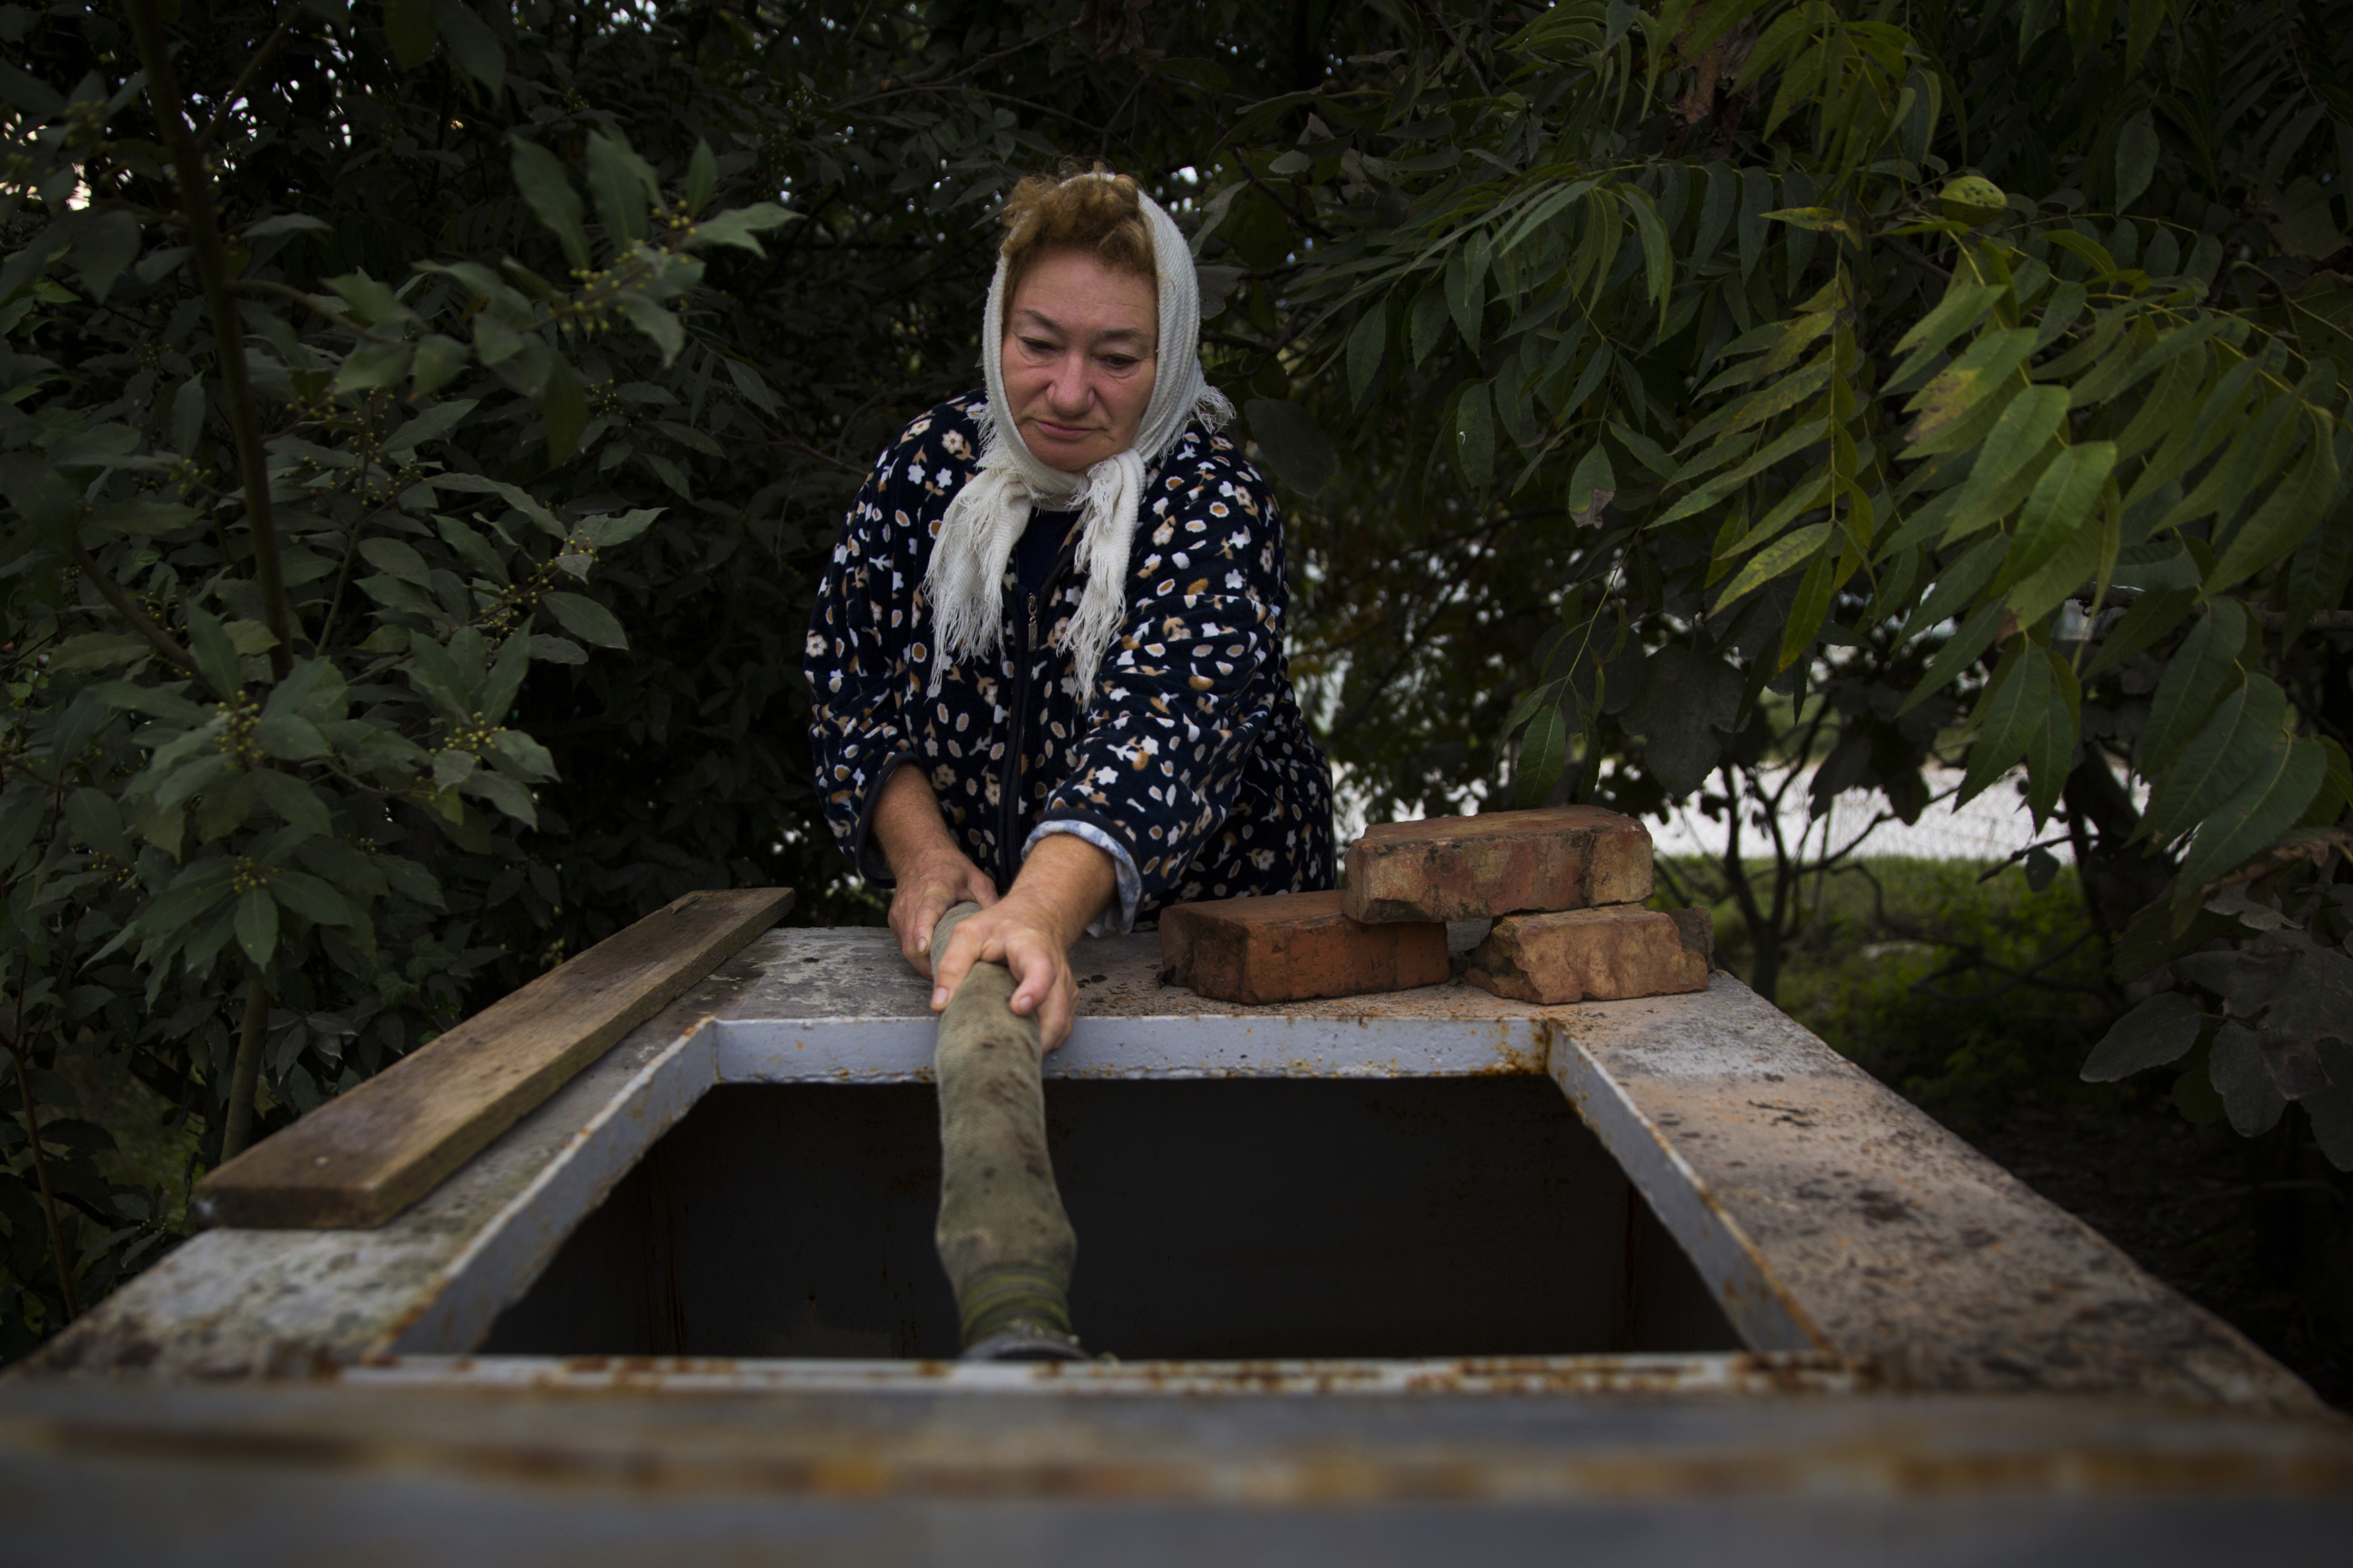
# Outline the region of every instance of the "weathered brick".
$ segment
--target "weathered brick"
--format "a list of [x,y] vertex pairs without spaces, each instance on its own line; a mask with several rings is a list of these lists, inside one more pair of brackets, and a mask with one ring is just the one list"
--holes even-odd
[[1712,919],[1704,908],[1660,912],[1629,905],[1505,918],[1497,921],[1484,942],[1472,952],[1467,981],[1502,997],[1546,1005],[1700,991],[1707,987],[1712,949]]
[[1445,921],[1639,902],[1650,897],[1652,885],[1651,843],[1639,821],[1587,805],[1373,826],[1348,849],[1345,909],[1351,918],[1369,923],[1400,921]]
[[1396,922],[1368,927],[1345,917],[1337,890],[1246,898],[1172,907],[1160,913],[1161,978],[1210,998],[1235,1003],[1263,1004],[1401,990],[1444,982],[1450,975],[1443,922]]

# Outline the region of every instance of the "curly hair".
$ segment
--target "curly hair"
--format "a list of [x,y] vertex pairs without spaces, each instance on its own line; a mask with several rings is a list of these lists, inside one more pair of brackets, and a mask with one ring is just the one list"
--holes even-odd
[[1134,181],[1098,162],[1091,169],[1067,163],[1058,175],[1028,175],[1018,184],[997,216],[1007,231],[1000,248],[1008,267],[1008,298],[1028,266],[1050,249],[1075,248],[1090,251],[1108,267],[1154,280],[1156,276],[1152,241]]

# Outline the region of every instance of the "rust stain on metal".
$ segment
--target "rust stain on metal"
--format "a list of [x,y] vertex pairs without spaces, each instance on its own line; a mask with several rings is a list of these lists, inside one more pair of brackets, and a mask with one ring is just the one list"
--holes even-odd
[[674,1402],[640,1395],[547,1394],[522,1403],[443,1392],[363,1397],[334,1390],[317,1399],[170,1404],[90,1400],[76,1410],[14,1402],[0,1413],[0,1446],[21,1453],[264,1469],[288,1479],[438,1471],[479,1481],[576,1487],[601,1496],[689,1497],[749,1493],[844,1501],[936,1499],[1324,1505],[1440,1500],[1468,1504],[1757,1496],[1933,1498],[2341,1498],[2353,1491],[2353,1436],[2324,1424],[2186,1417],[2178,1407],[2116,1402],[1931,1398],[1800,1402],[1772,1422],[1713,1418],[1683,1426],[1500,1424],[1449,1426],[1240,1422],[1213,1444],[1168,1423],[1097,1418],[1082,1406],[919,1401],[878,1410],[871,1401],[798,1397],[780,1405],[698,1401],[683,1421]]

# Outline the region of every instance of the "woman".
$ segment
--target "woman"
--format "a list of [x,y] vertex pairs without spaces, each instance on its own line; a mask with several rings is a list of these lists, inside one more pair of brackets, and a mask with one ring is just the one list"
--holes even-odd
[[[871,883],[893,889],[890,921],[908,961],[933,979],[939,1012],[976,960],[1011,970],[1014,1013],[1036,1018],[1048,1051],[1067,1037],[1076,999],[1067,951],[1087,930],[1125,931],[1169,903],[1330,887],[1333,861],[1326,766],[1299,712],[1283,651],[1287,596],[1279,520],[1270,489],[1220,429],[1232,408],[1204,379],[1198,359],[1199,294],[1190,255],[1175,224],[1130,179],[1096,172],[1022,181],[1001,215],[1006,232],[984,319],[986,387],[919,416],[880,458],[853,506],[818,598],[807,647],[819,790],[835,836]],[[940,916],[965,900],[982,907],[932,950]]]

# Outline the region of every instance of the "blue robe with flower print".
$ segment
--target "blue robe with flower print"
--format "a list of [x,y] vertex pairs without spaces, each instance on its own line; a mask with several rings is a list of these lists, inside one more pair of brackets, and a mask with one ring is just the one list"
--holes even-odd
[[818,594],[806,647],[819,793],[831,831],[871,883],[892,885],[870,821],[883,782],[899,764],[923,767],[955,839],[1004,890],[1040,832],[1075,831],[1124,863],[1106,925],[1124,930],[1177,902],[1331,888],[1335,879],[1326,763],[1300,714],[1283,652],[1287,598],[1280,521],[1271,491],[1231,440],[1192,425],[1147,479],[1131,552],[1124,622],[1082,702],[1060,641],[1084,587],[1068,547],[1040,592],[1024,595],[1008,566],[997,650],[952,666],[934,695],[930,612],[922,589],[934,535],[955,494],[976,468],[984,395],[953,399],[915,420],[880,458],[853,505]]

